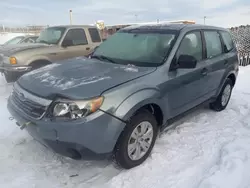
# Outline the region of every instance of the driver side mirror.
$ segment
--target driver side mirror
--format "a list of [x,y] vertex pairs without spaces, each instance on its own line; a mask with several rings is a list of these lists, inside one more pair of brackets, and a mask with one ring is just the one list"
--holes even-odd
[[73,40],[68,39],[64,39],[61,45],[62,45],[62,47],[74,46],[73,45]]
[[180,55],[178,60],[177,61],[177,68],[188,69],[192,69],[196,67],[197,61],[195,57],[188,55]]

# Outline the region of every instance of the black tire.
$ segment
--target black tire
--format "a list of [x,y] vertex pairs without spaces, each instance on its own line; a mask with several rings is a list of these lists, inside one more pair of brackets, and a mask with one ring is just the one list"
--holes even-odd
[[[227,106],[229,102],[231,97],[231,93],[233,88],[233,83],[231,79],[227,78],[227,79],[225,83],[222,88],[221,92],[220,93],[214,102],[210,103],[210,109],[214,110],[215,111],[219,111],[217,112],[224,110]],[[224,105],[222,101],[222,96],[224,91],[227,86],[229,87],[230,85],[230,92],[229,97],[226,103]]]
[[32,65],[31,71],[38,69],[47,65],[50,65],[48,64],[36,63]]
[[[145,161],[148,157],[151,152],[155,142],[158,132],[158,127],[157,122],[154,116],[149,112],[145,110],[144,110],[137,113],[131,118],[129,122],[126,126],[124,130],[121,134],[116,145],[114,152],[114,158],[117,164],[121,167],[127,169],[129,169],[139,165]],[[152,125],[153,135],[151,143],[148,150],[147,151],[141,158],[137,160],[133,160],[129,157],[128,150],[128,143],[131,135],[137,126],[138,125],[142,122],[144,122],[144,121],[148,122]]]
[[30,64],[31,68],[32,66],[31,71],[32,71],[43,67],[51,64],[51,62],[46,60],[37,60],[39,61],[35,61]]
[[4,73],[5,79],[7,83],[11,83],[17,81],[20,76],[21,75],[17,72],[15,72],[5,71]]

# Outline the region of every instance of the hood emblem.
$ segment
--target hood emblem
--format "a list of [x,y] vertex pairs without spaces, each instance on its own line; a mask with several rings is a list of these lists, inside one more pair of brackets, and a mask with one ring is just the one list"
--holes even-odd
[[19,99],[24,102],[25,100],[26,102],[26,99],[23,93],[18,93]]

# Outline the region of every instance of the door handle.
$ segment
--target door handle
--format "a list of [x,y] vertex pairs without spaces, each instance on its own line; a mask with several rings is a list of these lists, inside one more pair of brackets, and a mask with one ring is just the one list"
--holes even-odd
[[208,70],[205,68],[203,68],[201,72],[202,75],[205,76],[208,74]]
[[87,47],[86,50],[90,50],[90,47]]

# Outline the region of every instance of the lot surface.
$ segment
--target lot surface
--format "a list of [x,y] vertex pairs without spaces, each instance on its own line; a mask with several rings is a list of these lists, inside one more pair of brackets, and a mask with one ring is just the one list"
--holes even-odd
[[115,168],[113,164],[109,161],[102,161],[98,162],[90,161],[76,161],[62,157],[52,152],[32,139],[25,130],[21,131],[15,124],[15,122],[9,120],[10,115],[6,108],[7,97],[9,96],[12,86],[11,84],[7,85],[3,77],[0,76],[0,164],[0,188],[32,187],[41,188],[47,187],[52,188],[83,188],[87,187],[128,188],[136,187],[145,188],[250,188],[249,170],[250,164],[250,67],[240,68],[240,73],[228,107],[225,111],[218,113],[202,108],[187,116],[178,122],[178,126],[174,129],[160,135],[156,143],[154,150],[148,160],[140,166],[128,171]]

